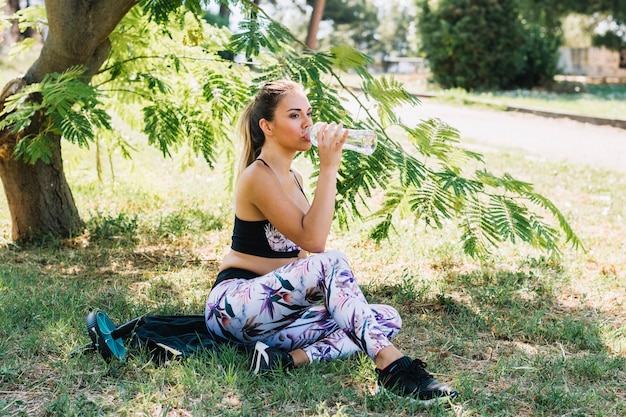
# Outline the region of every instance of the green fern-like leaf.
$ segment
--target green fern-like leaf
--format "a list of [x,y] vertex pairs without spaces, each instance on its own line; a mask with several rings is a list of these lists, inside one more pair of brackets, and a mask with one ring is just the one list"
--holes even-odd
[[239,32],[233,36],[230,44],[229,49],[235,53],[245,53],[246,58],[250,58],[254,56],[258,56],[263,48],[273,53],[288,49],[289,42],[293,40],[293,35],[281,24],[277,22],[259,18],[243,20],[239,23]]
[[370,77],[365,79],[362,84],[362,89],[367,97],[374,100],[380,122],[384,128],[385,127],[400,123],[395,110],[398,106],[407,105],[416,106],[420,104],[419,99],[415,96],[407,91],[403,84],[397,81],[393,78],[382,77],[375,79]]
[[87,146],[94,140],[95,132],[98,128],[110,129],[110,116],[101,108],[102,104],[100,100],[98,91],[92,86],[84,82],[83,77],[84,67],[73,67],[60,74],[55,73],[47,74],[41,84],[42,104],[57,130],[68,140],[81,146]]
[[212,113],[215,119],[220,120],[226,118],[234,121],[237,117],[239,112],[248,98],[249,91],[244,83],[238,82],[225,76],[224,74],[209,70],[205,75],[202,91],[203,96],[209,106],[208,111]]
[[91,123],[83,112],[67,111],[62,115],[57,113],[51,116],[55,125],[59,128],[61,135],[70,141],[83,147],[88,145],[91,140],[93,140],[94,134]]
[[421,153],[426,156],[434,156],[443,161],[447,161],[449,153],[458,142],[460,136],[458,130],[439,119],[429,119],[422,122],[414,128],[405,128],[409,134],[409,138]]
[[383,240],[389,238],[390,231],[394,229],[393,222],[392,223],[393,218],[391,214],[388,214],[382,221],[375,225],[375,226],[370,233],[369,236],[372,239],[377,243],[379,243]]
[[452,189],[456,198],[466,198],[472,195],[480,193],[484,190],[483,184],[475,180],[470,180],[460,176],[457,172],[450,170],[445,170],[437,173],[436,174],[438,178],[438,182],[444,190]]
[[[30,6],[17,11],[15,15],[18,21],[19,28],[22,33],[29,29],[37,29],[37,33],[42,33],[45,27],[47,30],[47,16],[44,4],[40,5]],[[31,38],[28,43],[28,47],[34,46],[36,43],[36,38]],[[12,52],[19,52],[15,50]]]
[[497,246],[501,239],[497,231],[492,223],[488,221],[488,211],[481,201],[473,196],[461,213],[461,221],[459,225],[462,231],[461,241],[463,246],[464,252],[473,257],[481,258],[485,258],[491,253],[491,249]]
[[501,196],[492,196],[489,207],[489,219],[494,225],[502,240],[509,240],[514,243],[517,236],[524,241],[529,242],[533,241],[533,235],[527,209],[517,204],[509,198]]
[[25,137],[19,141],[14,150],[15,158],[29,164],[34,164],[40,160],[45,163],[50,163],[52,156],[52,147],[55,146],[48,136],[48,132],[44,130],[34,137]]
[[333,58],[332,60],[333,66],[344,72],[347,72],[351,70],[355,71],[364,78],[371,79],[371,75],[364,69],[373,62],[372,58],[360,52],[351,46],[344,44],[339,44],[331,47],[330,51]]
[[501,188],[507,191],[517,193],[532,193],[534,187],[530,183],[513,178],[510,174],[506,173],[501,177],[498,177],[483,169],[475,171],[478,180],[483,183],[494,188]]
[[[584,250],[584,246],[567,221],[565,217],[557,207],[549,199],[533,191],[524,193],[532,202],[547,210],[558,220],[560,228],[565,232],[566,243],[570,243],[573,248]],[[554,230],[542,225],[542,229],[552,231]],[[555,234],[550,233],[550,237]],[[550,249],[554,249],[551,245]]]
[[181,118],[181,127],[193,151],[198,154],[201,154],[210,167],[213,167],[216,160],[216,152],[218,140],[223,139],[223,133],[227,126],[220,125],[215,126],[211,118],[206,117],[203,113],[183,112],[187,114]]
[[181,122],[179,118],[177,109],[172,107],[171,103],[158,102],[154,105],[143,108],[143,112],[145,127],[145,132],[148,136],[148,141],[151,145],[155,145],[160,149],[164,156],[171,156],[170,149],[174,148],[178,145],[178,141],[182,136]]
[[534,239],[532,243],[534,247],[539,248],[546,249],[552,258],[557,258],[561,256],[561,251],[559,247],[559,234],[557,230],[545,223],[537,216],[532,215],[530,216],[532,229],[535,231]]
[[376,212],[372,214],[372,218],[379,218],[383,219],[370,231],[370,238],[374,239],[377,243],[389,237],[389,233],[394,230],[392,222],[395,214],[403,211],[407,198],[406,188],[398,186],[391,186],[385,193],[385,197],[382,206]]
[[409,201],[412,210],[418,218],[423,219],[427,225],[433,225],[437,227],[442,227],[442,220],[445,218],[451,218],[453,207],[453,201],[448,193],[436,182],[431,179],[423,182],[421,188],[409,190]]
[[36,113],[42,109],[42,106],[37,103],[28,100],[30,94],[38,91],[38,84],[34,84],[27,87],[19,93],[11,96],[5,101],[5,106],[2,112],[0,112],[0,116],[4,116],[0,120],[0,130],[8,129],[13,133],[18,133],[29,127],[32,119]]
[[401,185],[405,187],[414,187],[419,188],[428,174],[428,170],[426,166],[414,156],[407,153],[399,146],[390,146],[384,142],[380,146],[384,152],[388,154],[389,160],[389,164],[397,169],[400,182]]
[[[25,130],[36,113],[41,111],[53,125],[43,127],[42,131],[46,132],[18,145],[16,155],[26,161],[34,163],[40,158],[47,163],[50,159],[51,151],[44,151],[45,146],[52,144],[46,135],[59,133],[68,140],[85,147],[94,140],[95,130],[102,128],[110,130],[109,115],[102,109],[98,91],[92,86],[85,83],[83,79],[84,67],[75,66],[62,73],[51,73],[46,75],[41,83],[32,84],[9,101],[5,112],[10,111],[0,126],[10,126],[15,133]],[[28,99],[36,92],[41,98],[40,102]]]
[[184,6],[189,10],[197,14],[202,10],[201,5],[206,3],[205,1],[193,0],[147,0],[143,0],[141,3],[141,7],[146,15],[152,20],[160,24],[165,24],[169,22],[177,10]]
[[63,116],[75,105],[82,105],[94,107],[98,100],[98,91],[82,79],[85,68],[81,66],[69,67],[64,73],[54,73],[46,74],[41,82],[40,91],[43,98],[43,105],[49,109],[48,114],[55,112]]
[[262,35],[260,22],[256,20],[244,20],[239,23],[239,33],[233,36],[229,48],[233,53],[237,54],[243,52],[248,59],[259,54],[261,46],[260,39]]

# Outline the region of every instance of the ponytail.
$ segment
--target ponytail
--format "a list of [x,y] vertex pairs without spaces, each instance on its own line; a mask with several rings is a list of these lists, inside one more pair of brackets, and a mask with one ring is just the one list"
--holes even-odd
[[[263,142],[257,147],[254,146],[254,142],[252,131],[252,114],[255,103],[251,102],[243,111],[239,119],[237,128],[240,136],[243,142],[243,146],[239,164],[238,175],[240,175],[246,167],[250,165],[259,155]],[[264,143],[264,134],[262,138]]]
[[253,163],[260,154],[265,141],[265,135],[258,123],[263,119],[269,121],[273,121],[276,108],[284,96],[288,93],[294,90],[302,90],[302,86],[299,84],[290,80],[279,80],[277,81],[265,83],[257,93],[254,100],[245,108],[240,117],[238,123],[238,128],[239,134],[243,142],[243,146],[238,173],[241,174],[243,170]]

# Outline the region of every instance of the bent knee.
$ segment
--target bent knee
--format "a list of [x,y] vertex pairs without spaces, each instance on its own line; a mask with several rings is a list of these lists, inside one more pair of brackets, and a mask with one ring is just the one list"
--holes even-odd
[[399,330],[402,326],[402,319],[399,312],[393,307],[389,305],[385,304],[372,304],[371,307],[375,315],[376,319],[379,323],[388,323],[391,327],[395,327]]

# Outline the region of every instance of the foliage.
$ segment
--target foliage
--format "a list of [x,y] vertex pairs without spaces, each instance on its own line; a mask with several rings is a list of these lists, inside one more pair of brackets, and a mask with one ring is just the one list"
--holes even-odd
[[543,81],[551,80],[557,69],[557,53],[560,42],[559,32],[554,33],[537,21],[526,22],[522,17],[517,2],[494,0],[443,0],[433,10],[427,1],[421,3],[421,14],[418,25],[422,36],[422,50],[428,60],[435,81],[445,88],[459,87],[470,90],[510,89],[514,87],[532,87]]
[[[107,91],[107,105],[128,127],[143,131],[148,139],[148,143],[160,149],[164,156],[170,156],[173,151],[187,149],[195,154],[200,154],[211,166],[215,161],[217,152],[230,142],[231,127],[239,109],[249,96],[246,71],[245,67],[233,66],[232,61],[223,59],[220,53],[227,49],[230,32],[226,29],[206,24],[191,13],[179,12],[178,24],[170,22],[167,33],[163,33],[162,25],[148,21],[138,8],[131,10],[111,36],[112,52],[110,59],[93,81]],[[140,111],[144,118],[137,118],[135,111]]]
[[526,0],[522,0],[521,3],[527,13],[533,10],[537,14],[543,15],[551,25],[550,26],[555,27],[559,27],[559,20],[564,16],[570,13],[575,13],[589,15],[600,14],[604,16],[611,16],[618,21],[623,22],[626,18],[626,0]]
[[[251,18],[242,20],[238,32],[232,36],[227,29],[209,25],[197,16],[193,2],[184,2],[185,9],[174,7],[172,2],[151,1],[131,10],[111,36],[112,52],[108,61],[92,81],[92,87],[84,85],[84,104],[77,113],[79,122],[58,127],[66,139],[81,144],[94,143],[93,127],[109,130],[108,120],[99,109],[104,106],[125,124],[115,132],[131,129],[143,132],[148,142],[167,157],[180,150],[202,156],[213,167],[219,152],[233,155],[232,128],[236,116],[262,81],[284,77],[299,81],[308,89],[310,101],[319,120],[343,122],[347,125],[375,129],[379,138],[379,145],[373,157],[367,159],[347,151],[339,175],[336,214],[339,225],[346,227],[354,220],[372,214],[377,221],[371,235],[378,242],[387,237],[402,214],[408,212],[415,220],[437,228],[444,227],[445,220],[456,218],[461,229],[463,249],[472,256],[484,257],[502,241],[524,242],[558,256],[561,236],[541,215],[547,214],[555,219],[567,242],[578,248],[580,242],[557,207],[546,198],[535,193],[532,185],[515,180],[510,175],[494,176],[483,167],[481,156],[460,146],[458,131],[439,120],[426,120],[410,126],[399,120],[394,111],[395,106],[420,103],[394,78],[375,78],[366,70],[371,59],[350,46],[338,44],[328,50],[316,52],[308,50],[283,26],[272,19],[257,4],[244,2],[242,6]],[[52,121],[65,120],[80,98],[71,95],[57,106],[50,105],[59,97],[43,89],[47,82],[31,87],[44,95]],[[79,90],[80,72],[73,70],[53,76],[59,86]],[[135,141],[118,134],[103,136],[112,148],[121,149],[129,157]],[[356,73],[360,79],[361,96],[343,86],[341,76],[348,73]],[[347,94],[357,103],[364,118],[355,120],[341,102]],[[391,131],[398,126],[409,136],[413,149],[405,149]],[[378,207],[371,206],[370,197],[375,189],[386,190],[384,202]],[[35,112],[35,108],[21,98],[13,110]],[[246,61],[241,63],[221,58],[225,50]],[[28,117],[10,118],[14,129],[20,129]],[[468,175],[464,172],[467,161],[481,167]],[[45,156],[43,152],[24,152],[32,161]],[[499,18],[510,16],[513,11],[507,8]],[[307,157],[317,163],[315,152],[309,152]],[[503,44],[515,49],[516,43],[506,40]],[[523,65],[521,57],[516,58],[514,66]],[[503,71],[500,76],[510,82]]]
[[[595,22],[591,30],[600,29],[600,25],[605,26],[602,31],[605,35],[594,36],[594,45],[599,46],[605,46],[612,49],[616,48],[615,41],[621,39],[622,43],[626,41],[624,30],[626,22],[626,0],[595,0],[591,1],[585,0],[521,0],[522,14],[532,22],[542,22],[548,31],[560,31],[562,19],[569,14],[576,13],[594,17]],[[607,23],[611,23],[610,27],[606,28]]]
[[623,28],[619,28],[615,31],[608,31],[603,34],[597,34],[593,36],[592,41],[593,46],[603,46],[609,49],[621,52],[626,46],[626,33]]
[[534,22],[527,22],[526,27],[524,41],[522,48],[522,53],[525,57],[523,66],[513,82],[514,85],[524,87],[531,87],[552,84],[554,75],[558,73],[558,50],[562,43],[562,36],[560,31],[556,30],[552,30],[540,23]]
[[[378,8],[371,2],[363,0],[326,0],[324,11],[322,19],[327,20],[332,20],[334,30],[322,41],[327,45],[332,45],[338,43],[345,43],[346,39],[350,39],[351,43],[356,49],[370,51],[375,48],[378,41],[376,34],[380,22],[378,20]],[[312,3],[310,0],[306,3]]]
[[[0,130],[8,128],[14,133],[24,132],[29,126],[36,114],[40,112],[50,121],[45,128],[40,130],[34,135],[21,138],[14,151],[16,157],[33,164],[40,159],[47,163],[50,159],[52,150],[48,137],[50,131],[58,132],[69,141],[82,146],[86,146],[93,141],[96,133],[100,129],[110,129],[110,118],[103,108],[97,89],[81,81],[84,69],[80,67],[74,67],[61,74],[55,73],[47,74],[41,83],[29,85],[20,92],[11,96],[7,101],[3,110],[0,114],[5,116],[0,122]],[[31,96],[36,94],[42,97],[41,101],[32,100]]]
[[103,241],[107,240],[114,241],[120,244],[132,243],[137,241],[136,235],[138,224],[138,216],[120,212],[117,216],[105,215],[99,212],[88,220],[87,227],[90,240],[95,241]]
[[[408,3],[401,0],[392,0],[386,3],[387,7],[386,11],[379,19],[379,25],[375,36],[376,41],[366,52],[372,56],[393,57],[417,56],[419,40],[415,30],[416,16],[417,11],[416,6],[413,2]],[[387,64],[383,60],[383,66]]]

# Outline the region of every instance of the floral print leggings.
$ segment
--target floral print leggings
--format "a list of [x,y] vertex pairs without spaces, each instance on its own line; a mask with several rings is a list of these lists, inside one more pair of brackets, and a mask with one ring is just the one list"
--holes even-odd
[[288,351],[303,349],[311,362],[324,362],[362,352],[374,359],[380,350],[391,344],[390,340],[398,333],[401,327],[401,319],[395,309],[387,305],[369,304],[357,284],[344,254],[339,251],[329,251],[296,261],[260,277],[249,279],[231,279],[223,281],[214,287],[208,297],[205,315],[208,330],[216,339],[241,345],[254,344],[257,340]]

